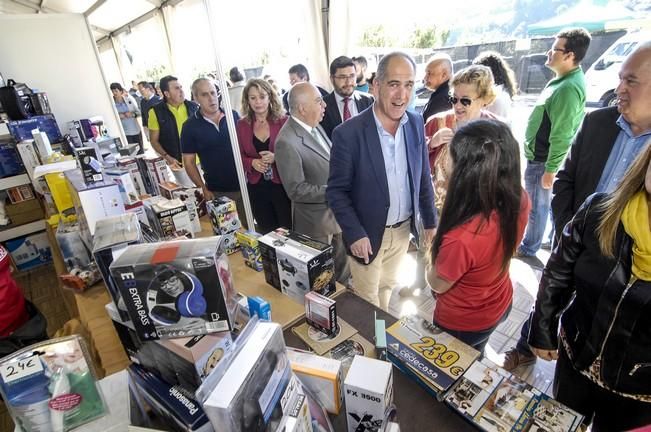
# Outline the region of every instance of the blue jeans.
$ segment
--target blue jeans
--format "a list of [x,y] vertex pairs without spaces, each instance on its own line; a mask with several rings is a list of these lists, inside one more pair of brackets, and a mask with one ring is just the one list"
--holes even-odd
[[541,246],[550,211],[552,189],[542,189],[541,180],[545,171],[545,162],[528,161],[525,171],[525,188],[531,201],[531,209],[525,233],[524,238],[519,248],[520,253],[527,256],[534,256]]

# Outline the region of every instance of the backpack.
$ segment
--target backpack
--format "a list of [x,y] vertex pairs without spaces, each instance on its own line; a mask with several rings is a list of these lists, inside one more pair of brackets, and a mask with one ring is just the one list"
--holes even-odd
[[25,83],[16,83],[13,79],[9,79],[6,86],[0,88],[0,104],[11,120],[21,120],[28,119],[32,114],[34,112],[30,96],[33,92]]

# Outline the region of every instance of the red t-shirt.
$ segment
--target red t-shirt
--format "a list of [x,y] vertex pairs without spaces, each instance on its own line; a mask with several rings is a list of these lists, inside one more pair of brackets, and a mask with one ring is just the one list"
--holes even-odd
[[8,252],[4,247],[0,246],[0,337],[6,337],[29,320],[29,316],[26,310],[24,297],[20,289],[11,275],[9,263],[10,258]]
[[[499,215],[493,211],[488,221],[484,221],[482,216],[476,216],[465,224],[457,227],[444,235],[435,263],[436,271],[439,277],[454,284],[445,294],[438,295],[434,314],[435,322],[449,329],[463,331],[481,331],[496,325],[511,303],[513,295],[512,283],[508,271],[502,273],[501,266],[503,256],[499,225]],[[523,191],[519,217],[516,244],[520,243],[526,226],[530,209],[530,204],[527,194]]]

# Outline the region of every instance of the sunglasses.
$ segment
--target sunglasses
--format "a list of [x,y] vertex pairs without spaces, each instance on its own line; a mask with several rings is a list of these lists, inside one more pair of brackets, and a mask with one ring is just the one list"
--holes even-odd
[[473,101],[473,99],[467,97],[463,97],[459,98],[453,96],[449,96],[449,103],[454,106],[455,105],[460,102],[463,106],[467,107],[471,105]]

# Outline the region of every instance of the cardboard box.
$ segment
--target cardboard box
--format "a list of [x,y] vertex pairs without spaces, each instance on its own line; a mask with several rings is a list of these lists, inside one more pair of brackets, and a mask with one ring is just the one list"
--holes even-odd
[[335,335],[338,329],[336,306],[336,302],[333,300],[315,292],[309,292],[304,296],[305,302],[306,320],[311,326],[316,328],[326,334],[331,335]]
[[106,181],[97,182],[92,184],[84,184],[80,170],[75,170],[65,171],[64,175],[68,183],[70,194],[77,216],[80,228],[81,238],[89,249],[92,250],[93,244],[92,237],[95,231],[95,225],[98,220],[106,217],[124,214],[125,210],[121,195],[117,184]]
[[433,394],[446,390],[462,375],[479,355],[477,351],[420,317],[415,315],[404,317],[386,329],[387,343],[387,350],[390,358],[398,367],[409,369],[412,377],[430,389]]
[[6,215],[10,220],[12,225],[16,226],[39,220],[44,218],[44,213],[39,201],[36,198],[31,200],[25,201],[15,204],[6,204],[5,207]]
[[80,167],[84,183],[88,184],[92,184],[103,181],[102,168],[96,149],[92,147],[81,147],[74,150]]
[[268,322],[258,322],[247,337],[246,342],[236,354],[222,375],[211,389],[203,403],[204,409],[216,431],[241,432],[251,430],[265,430],[272,421],[281,421],[283,415],[287,413],[296,394],[301,394],[300,383],[292,374],[286,355],[285,346],[280,325]]
[[186,206],[179,199],[169,200],[161,196],[157,196],[146,199],[143,202],[151,228],[158,234],[161,239],[173,239],[179,237],[194,237],[194,233]]
[[52,255],[46,232],[41,232],[6,241],[5,245],[10,254],[15,265],[18,270],[26,270],[34,268],[52,261]]
[[17,143],[16,146],[17,150],[25,167],[27,173],[32,183],[34,180],[33,172],[35,167],[41,165],[41,160],[38,154],[37,154],[33,140],[28,140]]
[[242,254],[244,258],[245,265],[257,271],[262,271],[263,269],[262,258],[258,240],[261,236],[261,234],[251,231],[236,231],[235,234],[237,240]]
[[236,231],[242,227],[241,223],[239,219],[235,202],[227,197],[219,197],[206,202],[207,209],[213,228],[214,233],[218,235],[230,233]]
[[135,214],[140,222],[150,227],[150,223],[146,213],[144,205],[142,201],[138,201],[133,204],[129,205],[125,203],[125,210],[127,213],[131,213]]
[[66,223],[60,219],[55,235],[65,266],[69,273],[76,269],[83,270],[87,269],[92,261],[89,250],[84,244],[80,235],[80,228],[78,223]]
[[175,192],[183,190],[183,188],[177,184],[171,181],[164,181],[158,184],[161,195],[162,196],[170,200],[174,198],[173,194]]
[[118,168],[112,168],[104,170],[104,175],[108,181],[111,181],[118,185],[118,187],[125,205],[132,205],[140,201],[139,195],[134,183],[133,182],[133,178],[130,173],[126,170]]
[[186,206],[194,233],[199,233],[202,229],[199,217],[199,207],[203,197],[202,192],[200,188],[185,188],[187,189],[177,190],[172,192],[172,199],[180,199]]
[[160,195],[161,193],[159,185],[162,183],[171,181],[168,171],[168,167],[166,162],[164,158],[160,157],[152,157],[154,158],[145,157],[144,161],[152,183],[152,191],[154,195]]
[[121,295],[116,282],[110,272],[110,266],[116,257],[124,251],[127,246],[144,242],[139,223],[135,214],[129,213],[124,214],[101,219],[96,223],[96,227],[92,250],[94,259],[99,269],[108,291],[115,305],[121,319],[127,321],[129,317],[124,301],[121,300]]
[[45,159],[52,154],[52,147],[49,139],[47,133],[43,132],[38,129],[31,130],[31,132],[37,152],[42,157],[40,158]]
[[236,293],[233,285],[227,257],[219,252],[221,237],[182,240],[148,244],[130,245],[110,266],[111,275],[116,282],[138,336],[142,341],[204,334],[232,330],[232,319],[236,306]]
[[123,157],[121,158],[117,158],[117,166],[128,171],[132,178],[132,181],[136,190],[138,197],[142,197],[148,193],[138,164],[135,158],[129,157]]
[[25,184],[14,187],[6,189],[6,191],[11,203],[14,204],[29,200],[35,199],[34,192],[30,184]]
[[53,114],[43,115],[33,116],[29,119],[13,121],[10,121],[8,125],[10,132],[16,141],[31,140],[32,138],[32,130],[37,129],[45,132],[51,142],[57,142],[62,140],[62,135]]
[[7,177],[17,175],[25,172],[25,168],[19,155],[14,142],[0,141],[0,177]]
[[309,389],[323,407],[329,412],[338,415],[343,401],[343,368],[340,361],[306,352],[287,348],[287,355],[293,371],[301,381],[302,384]]
[[232,232],[221,235],[224,239],[223,245],[222,246],[224,253],[230,255],[236,252],[239,248],[239,244],[236,236],[236,232]]
[[344,393],[346,408],[347,432],[356,432],[360,430],[382,430],[386,409],[392,403],[393,393],[392,367],[390,363],[361,356],[355,356],[344,382]]
[[302,234],[281,228],[259,238],[266,281],[299,303],[304,304],[304,297],[307,292],[315,291],[323,295],[327,295],[335,291],[334,264],[332,246],[312,239]]

